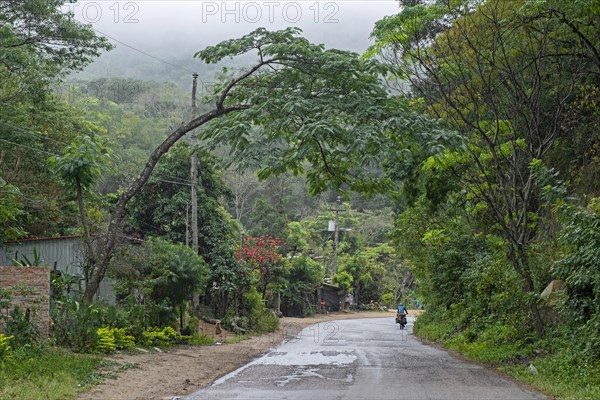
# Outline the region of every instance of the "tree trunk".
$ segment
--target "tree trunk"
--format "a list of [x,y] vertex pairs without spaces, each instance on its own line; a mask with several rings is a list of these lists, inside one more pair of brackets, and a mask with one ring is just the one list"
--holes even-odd
[[184,327],[183,325],[183,321],[184,307],[182,302],[179,307],[180,315],[180,330],[179,332],[181,335],[181,331],[182,333]]
[[265,300],[266,290],[268,285],[268,281],[263,276],[262,288],[261,293],[263,301]]
[[[529,268],[528,258],[522,245],[510,244],[507,250],[507,256],[513,267],[517,273],[521,278],[523,282],[523,288],[528,295],[535,295],[535,286]],[[529,300],[528,307],[531,314],[536,332],[539,337],[543,336],[545,329],[545,324],[540,311],[535,301]]]
[[86,284],[84,295],[85,301],[92,302],[95,294],[106,273],[117,244],[118,231],[120,230],[125,214],[125,210],[128,203],[141,189],[150,177],[153,170],[163,155],[181,138],[187,133],[200,126],[214,119],[232,112],[241,111],[247,108],[246,106],[235,106],[224,108],[220,102],[216,108],[194,119],[186,124],[182,124],[179,128],[174,131],[153,151],[139,176],[123,194],[119,197],[114,210],[111,216],[107,232],[98,249],[97,259],[90,260],[90,278]]
[[83,191],[79,179],[76,179],[76,189],[77,201],[79,212],[79,216],[83,231],[83,240],[86,252],[85,277],[86,287],[84,297],[88,302],[92,302],[95,295],[98,289],[98,287],[90,291],[88,296],[88,286],[90,282],[94,266],[97,261],[91,238],[89,227],[87,221],[83,199]]

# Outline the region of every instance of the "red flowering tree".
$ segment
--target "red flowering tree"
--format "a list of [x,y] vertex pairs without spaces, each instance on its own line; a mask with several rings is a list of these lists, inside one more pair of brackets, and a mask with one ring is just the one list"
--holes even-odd
[[280,270],[279,262],[281,258],[281,239],[277,237],[273,237],[268,235],[257,237],[245,237],[241,246],[236,255],[238,259],[244,262],[246,266],[258,273],[259,277],[260,289],[264,300],[267,287],[270,282],[278,277]]

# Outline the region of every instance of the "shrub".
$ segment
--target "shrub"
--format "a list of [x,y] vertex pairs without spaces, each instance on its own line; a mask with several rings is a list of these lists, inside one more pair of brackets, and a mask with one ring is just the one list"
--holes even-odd
[[264,305],[261,295],[253,287],[250,291],[244,294],[244,305],[249,314],[248,319],[249,328],[258,333],[272,332],[278,329],[279,323],[278,318],[271,313]]
[[127,333],[126,329],[122,328],[116,328],[102,327],[97,330],[98,341],[95,349],[100,352],[107,353],[120,349],[132,348],[135,343],[135,338]]
[[249,320],[247,317],[243,317],[237,316],[232,314],[232,312],[228,312],[228,314],[225,318],[223,322],[223,326],[227,329],[237,334],[241,334],[248,331]]
[[595,199],[590,202],[589,209],[581,209],[569,206],[562,207],[561,212],[565,221],[565,228],[561,235],[563,250],[562,258],[554,265],[554,271],[558,277],[565,281],[567,298],[563,306],[568,315],[572,318],[570,325],[575,334],[574,338],[582,355],[590,360],[600,360],[600,200]]
[[261,314],[256,321],[252,324],[254,330],[260,333],[272,332],[276,331],[279,327],[279,318],[272,313],[267,310]]
[[11,356],[12,350],[11,352],[11,347],[8,342],[15,337],[11,336],[5,336],[4,334],[0,333],[0,362],[1,362],[10,358]]
[[215,341],[210,337],[206,335],[200,334],[193,334],[189,342],[190,344],[197,345],[212,345]]
[[107,353],[117,350],[116,349],[115,339],[113,329],[104,327],[97,330],[98,341],[96,346],[96,350],[100,352]]
[[122,328],[114,328],[113,331],[116,345],[117,349],[127,349],[133,347],[135,344],[135,340],[134,336],[128,335],[126,329]]
[[24,313],[19,307],[15,306],[10,314],[9,318],[6,325],[6,333],[15,337],[14,343],[19,346],[34,343],[39,339],[39,330],[36,325],[32,321],[32,317],[29,309]]
[[395,297],[394,293],[390,292],[387,292],[381,296],[381,304],[391,308],[395,308]]
[[159,328],[154,328],[142,334],[142,344],[146,346],[152,346],[165,347],[173,344],[176,340],[177,336],[177,332],[171,327],[168,326],[161,329]]
[[51,326],[51,333],[55,339],[57,344],[63,346],[67,347],[77,352],[90,352],[94,351],[98,342],[98,328],[102,327],[103,322],[99,316],[101,312],[98,305],[83,305],[73,299],[69,299],[63,302],[56,302],[51,309],[53,323]]

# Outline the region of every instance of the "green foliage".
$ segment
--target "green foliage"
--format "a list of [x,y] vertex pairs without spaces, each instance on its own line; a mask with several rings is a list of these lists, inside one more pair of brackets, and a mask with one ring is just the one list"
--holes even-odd
[[[13,336],[13,344],[19,347],[36,343],[39,338],[39,328],[34,321],[38,311],[41,298],[36,295],[36,291],[30,287],[17,285],[8,289],[0,288],[0,322],[6,335]],[[21,307],[13,302],[15,294],[29,297],[30,303],[27,308],[23,311]]]
[[[231,194],[223,182],[216,157],[197,149],[199,168],[198,214],[199,252],[208,267],[208,278],[209,297],[214,308],[223,314],[227,308],[242,275],[234,255],[239,236],[239,226],[220,204],[222,198],[229,198]],[[151,234],[180,243],[185,243],[186,223],[186,211],[191,201],[189,187],[183,186],[178,182],[189,182],[191,148],[184,142],[173,147],[169,153],[163,157],[152,177],[131,204],[131,224],[141,237],[146,237]],[[118,256],[112,266],[113,274],[121,279],[122,292],[129,294],[133,290],[150,293],[152,284],[148,284],[145,277],[151,274],[150,267],[145,261],[147,251],[129,249],[123,257]],[[137,267],[132,269],[129,261],[132,256]]]
[[283,238],[283,242],[285,243],[286,250],[289,254],[293,255],[299,252],[301,253],[307,249],[308,245],[309,232],[304,228],[300,222],[294,222],[296,221],[288,223],[285,234]]
[[359,252],[352,256],[341,257],[339,271],[349,273],[352,277],[354,300],[360,303],[366,304],[372,301],[380,301],[384,288],[384,276],[387,272],[385,266],[379,259],[381,255],[374,248],[368,248]]
[[[125,334],[129,332],[138,333],[141,338],[141,332],[145,327],[136,314],[139,310],[135,308],[111,306],[101,303],[87,304],[78,301],[73,298],[51,302],[51,315],[52,321],[50,333],[58,345],[66,347],[78,352],[88,353],[95,352],[101,333],[103,342],[112,335],[117,348],[127,348],[131,342],[132,337]],[[109,339],[109,343],[113,340]]]
[[428,310],[425,314],[421,314],[415,323],[414,330],[416,335],[430,341],[439,342],[452,349],[460,352],[478,361],[494,364],[500,364],[518,361],[530,357],[536,346],[523,338],[522,334],[514,325],[499,318],[487,321],[485,325],[474,325],[464,328],[464,322],[456,307],[453,311],[432,311]]
[[[484,304],[502,304],[509,297],[519,306],[520,319],[526,314],[538,336],[542,336],[546,323],[537,297],[551,277],[555,236],[553,216],[546,206],[552,195],[562,197],[566,192],[548,193],[552,187],[536,185],[536,180],[543,180],[539,165],[557,166],[559,180],[578,180],[596,170],[595,129],[598,115],[593,105],[598,98],[596,85],[589,85],[587,75],[596,73],[599,63],[596,37],[600,27],[596,18],[590,16],[593,1],[584,1],[577,5],[553,1],[517,2],[489,1],[475,2],[409,1],[400,12],[377,23],[373,32],[375,43],[366,56],[383,55],[390,63],[390,71],[401,80],[410,78],[412,93],[422,97],[413,103],[416,108],[443,119],[463,136],[462,145],[439,149],[430,154],[424,151],[412,152],[414,158],[400,176],[406,177],[403,192],[406,218],[417,217],[421,222],[415,232],[421,243],[415,245],[411,259],[430,302],[449,308],[476,291],[484,294],[473,308],[488,314]],[[503,289],[490,284],[489,280],[497,277],[524,290]],[[596,327],[582,336],[598,336]],[[520,280],[520,284],[510,277],[510,267]],[[479,281],[480,287],[473,287],[467,277]],[[528,101],[524,103],[519,93],[527,93]],[[449,223],[448,219],[459,217],[461,222]],[[406,233],[401,239],[414,242]],[[437,255],[422,248],[433,247]]]
[[21,346],[34,343],[39,339],[39,329],[33,321],[33,316],[35,315],[35,311],[32,312],[31,309],[27,309],[24,313],[19,306],[14,306],[6,322],[6,333],[15,337],[14,342],[15,346]]
[[265,307],[263,299],[260,293],[253,287],[247,292],[243,294],[243,308],[248,314],[248,328],[257,333],[262,333],[273,332],[279,328],[279,319],[272,312]]
[[[23,106],[0,107],[1,120],[11,126],[0,125],[0,137],[15,143],[10,145],[8,155],[1,161],[3,173],[11,177],[10,182],[13,188],[12,192],[18,191],[20,197],[31,199],[19,206],[8,225],[19,231],[19,235],[43,236],[70,235],[76,234],[76,209],[72,193],[67,194],[63,189],[63,183],[58,174],[52,173],[48,167],[48,154],[61,154],[65,144],[73,139],[73,130],[91,134],[99,129],[86,123],[74,108],[61,103],[56,104],[49,100],[43,104],[33,105],[25,98]],[[7,195],[7,200],[11,200],[11,195]],[[38,116],[33,118],[34,113]]]
[[162,328],[155,327],[143,333],[141,343],[146,346],[168,347],[174,344],[177,338],[177,333],[171,326],[167,326]]
[[0,288],[0,320],[3,320],[4,324],[8,320],[10,311],[12,306],[12,302],[13,296],[12,290],[7,289],[3,288]]
[[228,57],[253,52],[257,55],[257,67],[243,71],[240,80],[225,70],[212,98],[219,99],[221,90],[227,89],[226,105],[245,104],[245,111],[238,113],[232,113],[212,123],[204,136],[214,145],[230,144],[235,160],[242,163],[246,160],[261,159],[261,169],[257,174],[262,179],[288,172],[295,175],[305,174],[312,195],[330,189],[354,190],[369,193],[391,189],[391,181],[376,170],[368,168],[382,158],[383,143],[387,142],[395,129],[408,135],[426,130],[421,128],[428,122],[408,111],[404,99],[391,98],[380,78],[387,68],[375,60],[366,60],[351,52],[325,49],[323,45],[314,45],[299,36],[301,30],[294,28],[273,32],[260,28],[238,39],[228,40],[198,52],[195,56],[208,63],[216,63]]
[[7,182],[0,175],[0,240],[14,239],[15,238],[23,233],[20,227],[16,224],[17,218],[23,212],[22,209],[23,205],[21,199],[21,193],[17,187]]
[[346,293],[352,288],[352,284],[354,280],[353,276],[349,273],[345,271],[342,271],[333,276],[333,283],[339,287],[340,289]]
[[102,322],[99,317],[101,312],[99,305],[86,305],[71,299],[64,302],[56,302],[52,307],[51,312],[53,323],[51,326],[51,334],[59,345],[64,346],[79,352],[92,352],[98,340],[97,329],[102,326]]
[[600,364],[581,359],[577,353],[568,351],[568,345],[554,355],[536,358],[531,362],[539,373],[534,375],[530,372],[527,364],[508,365],[501,368],[502,371],[546,393],[555,398],[567,400],[595,399],[600,397],[600,385],[597,378],[600,374]]
[[561,239],[564,247],[561,259],[555,264],[554,271],[557,276],[565,281],[567,286],[567,295],[565,310],[573,320],[576,341],[581,347],[582,354],[591,359],[600,359],[600,208],[596,199],[590,202],[589,210],[577,208],[572,206],[563,206],[560,211],[565,224]]
[[97,330],[98,341],[96,346],[96,350],[102,353],[109,353],[118,349],[127,349],[133,347],[135,343],[135,338],[132,336],[127,334],[127,330],[123,328],[116,328],[102,327]]
[[12,359],[5,361],[0,369],[0,398],[13,399],[50,400],[61,400],[74,397],[78,391],[86,389],[101,362],[102,357],[95,355],[87,355],[75,354],[69,351],[58,348],[34,348],[30,347],[14,350]]
[[42,263],[39,252],[36,247],[33,250],[33,256],[34,256],[33,260],[31,260],[26,256],[22,254],[20,255],[21,259],[22,260],[13,259],[12,261],[14,266],[42,266]]
[[212,337],[206,335],[195,333],[195,334],[191,336],[191,338],[188,343],[190,344],[199,346],[210,345],[214,344],[214,341]]
[[132,201],[130,207],[132,212],[131,225],[144,237],[151,235],[158,236],[180,243],[185,243],[186,223],[186,209],[190,206],[191,198],[190,189],[181,183],[190,181],[191,155],[195,151],[198,162],[198,209],[199,253],[208,259],[216,244],[235,234],[235,228],[221,211],[220,200],[231,198],[231,191],[224,185],[218,159],[208,152],[198,149],[193,149],[189,144],[181,142],[177,144],[163,157],[146,185]]
[[396,297],[393,292],[386,292],[381,296],[380,301],[382,305],[384,305],[389,308],[393,308],[396,303]]
[[254,323],[250,324],[255,332],[260,333],[268,333],[277,331],[279,327],[279,318],[271,312],[267,310],[261,314],[260,314],[258,318]]
[[[127,299],[128,305],[134,313],[135,318],[142,327],[168,325],[175,320],[180,304],[191,298],[194,292],[202,293],[208,278],[208,267],[202,258],[196,255],[190,248],[180,244],[175,244],[163,239],[154,238],[141,245],[131,246],[123,249],[113,262],[110,274],[118,280],[117,291]],[[141,333],[138,328],[136,338]]]
[[74,211],[71,202],[60,190],[58,178],[48,171],[46,161],[48,155],[61,153],[65,143],[72,139],[74,130],[89,132],[89,124],[82,123],[81,115],[72,108],[56,101],[52,94],[55,84],[68,73],[82,69],[104,50],[112,48],[107,39],[97,36],[91,27],[79,22],[61,11],[64,0],[5,2],[0,11],[0,57],[3,61],[0,67],[0,136],[3,148],[9,149],[1,159],[2,178],[10,177],[8,184],[0,178],[0,235],[10,238],[20,237],[27,234],[49,236],[56,234],[73,234]]
[[98,341],[96,345],[96,350],[102,353],[109,353],[115,351],[117,347],[115,341],[114,332],[109,328],[102,327],[97,330]]
[[91,136],[85,135],[77,138],[68,146],[64,149],[65,153],[60,157],[50,157],[49,162],[51,167],[67,185],[74,189],[79,187],[82,189],[89,189],[97,180],[101,176],[102,168],[107,165],[110,159],[111,150],[96,138]]
[[206,281],[207,277],[207,266],[203,259],[195,254],[189,247],[179,244],[173,244],[161,239],[152,239],[151,246],[153,257],[148,263],[151,269],[150,278],[153,282],[152,291],[152,296],[156,302],[166,299],[170,299],[173,303],[178,304],[190,298],[192,293],[201,289]]
[[321,264],[304,255],[290,259],[290,268],[286,271],[284,288],[281,294],[282,305],[281,307],[284,314],[290,316],[307,316],[312,312],[311,305],[315,302],[312,298],[313,295],[324,280],[324,272]]
[[115,344],[117,349],[127,349],[132,347],[135,343],[135,338],[132,336],[127,334],[127,330],[123,328],[113,328],[113,332],[115,340]]
[[0,363],[10,358],[12,353],[11,350],[11,346],[9,345],[9,341],[15,337],[13,336],[9,336],[5,335],[2,333],[0,333]]
[[[2,9],[0,16],[4,23],[0,32],[0,49],[7,53],[7,62],[1,71],[6,73],[11,72],[31,79],[35,68],[48,75],[47,78],[58,76],[65,72],[81,69],[86,65],[103,50],[110,49],[110,44],[106,38],[97,37],[92,28],[76,20],[59,9],[66,2],[62,0],[52,0],[43,2],[35,1],[10,3]],[[38,22],[35,27],[28,23],[33,19]]]

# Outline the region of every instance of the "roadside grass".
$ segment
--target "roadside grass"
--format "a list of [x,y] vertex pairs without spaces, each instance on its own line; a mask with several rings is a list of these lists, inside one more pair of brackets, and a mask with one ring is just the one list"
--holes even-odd
[[[458,352],[472,359],[492,366],[514,378],[557,399],[572,400],[592,400],[600,399],[600,361],[592,362],[588,361],[568,343],[559,339],[551,338],[531,343],[527,343],[499,326],[490,327],[477,333],[467,330],[460,332],[451,324],[443,324],[430,320],[420,319],[415,325],[414,334],[425,340],[442,344],[447,348]],[[529,365],[535,366],[535,373],[530,370]]]
[[244,334],[238,334],[232,337],[225,338],[224,343],[228,344],[232,344],[239,343],[246,340],[250,339],[255,336],[257,336],[258,335]]
[[[7,358],[0,360],[0,399],[55,400],[71,399],[78,393],[86,390],[93,386],[101,383],[107,379],[114,379],[125,370],[138,367],[136,364],[124,364],[106,359],[101,354],[86,354],[74,353],[64,348],[41,345],[39,346],[25,346],[12,350]],[[197,334],[189,337],[189,344],[198,346],[211,345],[215,342],[211,337]]]
[[69,399],[89,385],[96,384],[101,377],[97,375],[97,371],[102,361],[102,356],[98,355],[76,354],[57,348],[23,348],[14,351],[11,358],[0,363],[0,399],[56,400]]
[[530,361],[539,373],[533,375],[525,364],[519,364],[504,366],[499,369],[518,380],[526,383],[558,399],[573,400],[595,400],[600,399],[600,362],[589,363],[582,359],[572,352],[565,351],[558,354],[544,357],[540,357]]

